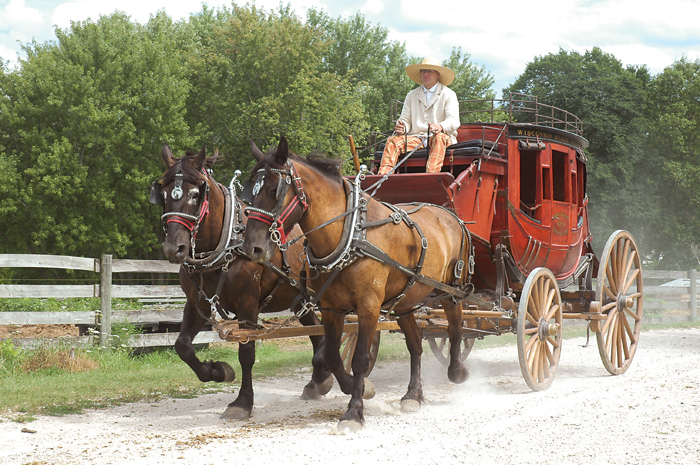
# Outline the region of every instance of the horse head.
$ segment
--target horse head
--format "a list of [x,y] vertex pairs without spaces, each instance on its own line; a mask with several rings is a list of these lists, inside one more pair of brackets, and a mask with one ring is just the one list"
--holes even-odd
[[306,196],[292,160],[299,158],[289,150],[288,143],[285,137],[281,135],[279,145],[271,150],[265,155],[251,140],[251,151],[257,161],[244,188],[241,198],[249,207],[245,210],[248,217],[246,239],[241,249],[251,260],[261,263],[270,259],[275,252],[275,247],[284,248],[287,240],[287,236],[306,211],[308,207]]
[[164,143],[162,151],[162,158],[167,167],[166,172],[152,184],[150,202],[163,207],[162,219],[165,236],[162,246],[164,252],[170,262],[181,264],[187,259],[190,248],[194,254],[195,238],[199,242],[211,242],[210,233],[201,229],[209,212],[213,197],[218,193],[219,189],[212,189],[216,184],[206,170],[215,163],[218,154],[208,158],[204,146],[198,154],[188,152],[183,158],[174,158],[170,147]]

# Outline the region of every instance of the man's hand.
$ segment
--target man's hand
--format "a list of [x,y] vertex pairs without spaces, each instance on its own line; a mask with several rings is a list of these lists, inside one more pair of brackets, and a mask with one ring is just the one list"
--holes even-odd
[[434,123],[433,124],[429,124],[429,129],[431,133],[438,133],[443,132],[443,128],[440,124]]
[[395,133],[399,135],[400,135],[404,134],[405,130],[405,126],[403,121],[401,120],[397,120],[394,130]]

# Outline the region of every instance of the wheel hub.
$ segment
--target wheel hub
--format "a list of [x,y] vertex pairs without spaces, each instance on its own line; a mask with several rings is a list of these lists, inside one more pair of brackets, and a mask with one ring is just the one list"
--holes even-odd
[[617,297],[617,303],[616,308],[619,313],[623,313],[626,309],[631,309],[634,305],[634,298],[627,296],[620,292]]
[[548,337],[552,337],[556,336],[559,330],[560,325],[556,323],[550,323],[543,318],[539,322],[538,334],[540,341],[545,341]]

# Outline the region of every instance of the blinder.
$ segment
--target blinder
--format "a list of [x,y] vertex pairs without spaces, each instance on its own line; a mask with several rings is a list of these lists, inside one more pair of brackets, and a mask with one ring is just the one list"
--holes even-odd
[[162,195],[162,187],[161,180],[159,179],[152,183],[151,187],[150,192],[149,202],[154,205],[159,205],[164,208],[164,199]]
[[[164,208],[165,206],[165,202],[162,189],[162,178],[153,182],[151,186],[149,198],[149,202],[154,205],[158,205]],[[182,188],[182,173],[177,173],[175,181],[175,185],[171,192],[171,197],[175,200],[182,198],[184,192]],[[200,191],[206,188],[206,181],[199,187]]]
[[[250,179],[245,183],[241,194],[239,197],[243,202],[249,205],[251,204],[254,198],[260,191],[264,185],[265,178],[265,174],[264,170],[259,170],[255,179]],[[289,185],[291,185],[291,177],[280,173],[278,180],[275,197],[279,201],[283,199]]]

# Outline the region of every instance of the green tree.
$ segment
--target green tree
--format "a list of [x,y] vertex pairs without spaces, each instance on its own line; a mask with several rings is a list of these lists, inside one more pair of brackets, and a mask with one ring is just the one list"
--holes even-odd
[[97,20],[73,23],[67,30],[56,29],[57,43],[31,43],[25,46],[27,57],[16,71],[3,73],[0,83],[3,109],[9,116],[9,122],[3,123],[5,152],[2,164],[16,168],[17,178],[14,205],[0,208],[0,217],[5,239],[0,247],[0,251],[98,256],[106,252],[121,256],[144,257],[157,246],[157,235],[143,233],[157,230],[157,212],[150,208],[147,200],[149,183],[162,171],[158,154],[163,140],[187,142],[188,132],[183,117],[189,84],[181,75],[181,62],[176,44],[172,37],[173,23],[163,12],[155,16],[145,25],[136,24],[121,12]]
[[649,131],[649,155],[646,161],[657,170],[658,199],[660,203],[657,220],[653,222],[654,248],[658,256],[662,256],[665,267],[678,267],[685,269],[698,266],[697,248],[700,243],[700,151],[700,105],[698,101],[700,94],[700,60],[691,61],[683,57],[654,77],[649,87],[648,115],[652,122]]
[[540,102],[569,111],[583,120],[583,131],[590,144],[588,150],[588,195],[590,199],[589,212],[596,250],[601,251],[609,235],[616,229],[626,229],[633,233],[643,250],[651,249],[645,243],[658,207],[654,197],[653,173],[645,152],[646,136],[648,124],[644,110],[646,88],[651,78],[646,67],[625,67],[613,56],[596,47],[583,54],[564,51],[534,58],[513,84],[504,90],[504,99],[511,92],[537,96]]
[[449,58],[441,63],[455,72],[455,79],[449,87],[456,93],[460,103],[460,113],[462,113],[462,122],[468,122],[474,120],[483,120],[483,114],[479,113],[475,118],[464,112],[469,111],[483,111],[491,108],[491,104],[486,102],[464,102],[469,100],[494,99],[496,94],[492,87],[495,81],[494,77],[487,72],[484,65],[478,65],[470,62],[471,55],[467,53],[462,52],[461,47],[454,47]]
[[388,40],[388,30],[380,25],[372,25],[360,12],[346,19],[340,17],[335,19],[330,18],[325,12],[312,9],[307,14],[307,25],[318,30],[327,43],[327,49],[322,58],[323,70],[339,76],[348,77],[354,85],[362,89],[363,104],[368,111],[368,120],[371,130],[381,132],[393,127],[391,108],[392,99],[402,99],[415,84],[405,75],[404,68],[408,60],[404,44]]
[[191,18],[189,26],[200,39],[190,50],[187,67],[193,87],[189,97],[187,118],[198,137],[212,140],[226,156],[222,168],[229,174],[233,168],[247,169],[254,163],[248,146],[251,138],[262,148],[277,144],[280,134],[285,134],[296,152],[304,154],[317,149],[337,157],[348,153],[347,135],[355,132],[364,133],[368,131],[367,116],[362,103],[363,89],[346,77],[336,75],[322,68],[321,60],[328,44],[317,29],[305,25],[286,6],[271,12],[252,6],[240,7],[233,4],[232,10],[217,11],[206,9]]

